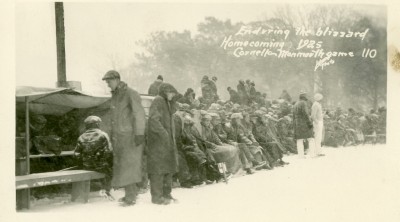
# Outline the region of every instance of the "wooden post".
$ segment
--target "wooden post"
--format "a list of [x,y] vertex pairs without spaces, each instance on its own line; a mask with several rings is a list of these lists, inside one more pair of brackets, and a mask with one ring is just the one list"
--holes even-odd
[[67,82],[66,75],[66,68],[65,47],[65,36],[64,21],[64,17],[63,2],[55,2],[55,13],[56,31],[56,35],[57,57],[57,87],[66,87]]
[[[26,155],[25,160],[26,170],[22,173],[27,175],[30,174],[30,146],[30,128],[29,109],[29,105],[28,96],[26,96],[25,99],[25,130],[26,150]],[[30,190],[29,188],[27,189],[17,190],[16,196],[17,200],[17,209],[25,209],[23,208],[29,209],[30,207]],[[15,163],[19,164],[18,162]]]
[[79,181],[77,182],[72,183],[72,184],[71,201],[74,202],[81,196],[84,191],[84,182],[80,181]]
[[29,105],[28,96],[26,96],[25,99],[25,124],[26,122],[25,129],[25,133],[26,139],[25,137],[26,143],[26,165],[27,169],[26,170],[26,174],[30,174],[30,137],[30,126],[29,109]]

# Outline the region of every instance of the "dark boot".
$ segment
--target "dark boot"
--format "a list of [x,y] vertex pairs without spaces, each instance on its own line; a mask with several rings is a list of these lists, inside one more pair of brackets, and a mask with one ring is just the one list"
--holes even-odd
[[131,184],[124,187],[125,189],[125,197],[122,198],[118,201],[121,202],[121,206],[131,206],[135,204],[136,203],[137,191],[137,185],[135,184]]
[[173,197],[171,196],[173,195],[165,195],[164,198],[166,201],[169,201],[169,203],[174,202],[174,203],[178,203],[179,202],[178,199],[177,199]]
[[189,181],[184,181],[186,182],[182,182],[180,185],[181,188],[193,188],[193,184]]
[[154,204],[163,205],[167,205],[171,203],[171,200],[167,199],[164,198],[164,197],[160,197],[162,198],[154,199],[152,197],[152,203]]
[[250,175],[250,174],[254,174],[254,170],[250,169],[252,168],[248,168],[244,170],[246,171],[246,173]]
[[266,161],[255,161],[251,162],[253,163],[253,169],[260,170],[262,169],[265,164],[266,166]]
[[290,163],[286,162],[284,162],[281,158],[280,163],[284,165],[288,165]]
[[274,168],[272,167],[268,164],[265,164],[263,167],[263,169],[270,170],[272,170]]
[[134,200],[130,200],[132,201],[124,201],[119,205],[123,207],[132,206],[136,204],[136,201]]

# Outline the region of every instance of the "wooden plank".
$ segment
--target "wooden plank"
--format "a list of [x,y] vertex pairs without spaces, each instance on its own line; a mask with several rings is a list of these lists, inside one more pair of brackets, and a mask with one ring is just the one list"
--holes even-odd
[[79,181],[83,181],[104,178],[104,174],[96,172],[91,171],[79,170],[73,170],[69,171],[64,171],[52,172],[33,174],[20,176],[16,176],[16,189],[24,189],[51,185],[67,183],[71,183]]
[[34,155],[30,155],[31,160],[33,158],[37,158],[52,157],[67,156],[72,156],[74,155],[74,151],[62,151],[60,155],[50,154],[44,154]]
[[[60,155],[50,154],[44,154],[30,155],[30,159],[37,158],[55,157],[66,156],[72,156],[74,155],[74,151],[62,151]],[[20,157],[22,158],[16,158],[19,159],[27,159],[24,157]]]

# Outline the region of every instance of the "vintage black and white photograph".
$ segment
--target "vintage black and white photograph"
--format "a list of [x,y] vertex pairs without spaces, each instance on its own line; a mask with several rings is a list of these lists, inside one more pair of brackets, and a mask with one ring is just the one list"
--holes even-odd
[[392,43],[391,33],[400,33],[390,21],[392,11],[387,4],[343,3],[339,4],[305,3],[262,3],[104,2],[15,2],[15,106],[14,110],[15,150],[15,190],[14,207],[16,214],[27,218],[33,213],[46,217],[47,213],[93,213],[105,220],[119,220],[114,214],[142,221],[254,221],[398,221],[400,217],[400,167],[398,147],[387,143],[390,105],[389,73],[400,74],[400,44]]

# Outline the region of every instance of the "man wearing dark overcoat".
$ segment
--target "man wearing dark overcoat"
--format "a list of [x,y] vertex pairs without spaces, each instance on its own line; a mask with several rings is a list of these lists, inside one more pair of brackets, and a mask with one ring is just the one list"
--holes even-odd
[[125,188],[125,196],[119,200],[123,206],[128,206],[136,203],[136,197],[138,192],[137,187],[137,183],[141,182],[142,178],[142,158],[145,139],[144,135],[145,131],[145,112],[141,102],[141,98],[138,92],[129,87],[126,83],[120,80],[120,76],[117,71],[111,70],[105,74],[103,78],[111,89],[112,95],[110,102],[111,124],[111,130],[110,135],[113,148],[113,176],[111,184],[114,188]]
[[174,122],[173,115],[176,110],[175,105],[173,101],[173,97],[178,94],[175,88],[170,83],[162,83],[159,88],[159,93],[152,102],[149,112],[148,129],[148,139],[147,160],[151,191],[152,203],[164,205],[176,200],[171,196],[172,186],[172,175],[178,172],[178,153],[175,142],[174,128]]
[[310,116],[310,112],[308,106],[308,100],[305,92],[301,92],[299,96],[299,101],[297,101],[293,108],[293,114],[294,134],[297,145],[297,150],[299,158],[304,158],[304,143],[303,145],[304,140],[308,140],[309,150],[313,153],[315,149],[315,145],[313,131],[313,125]]

